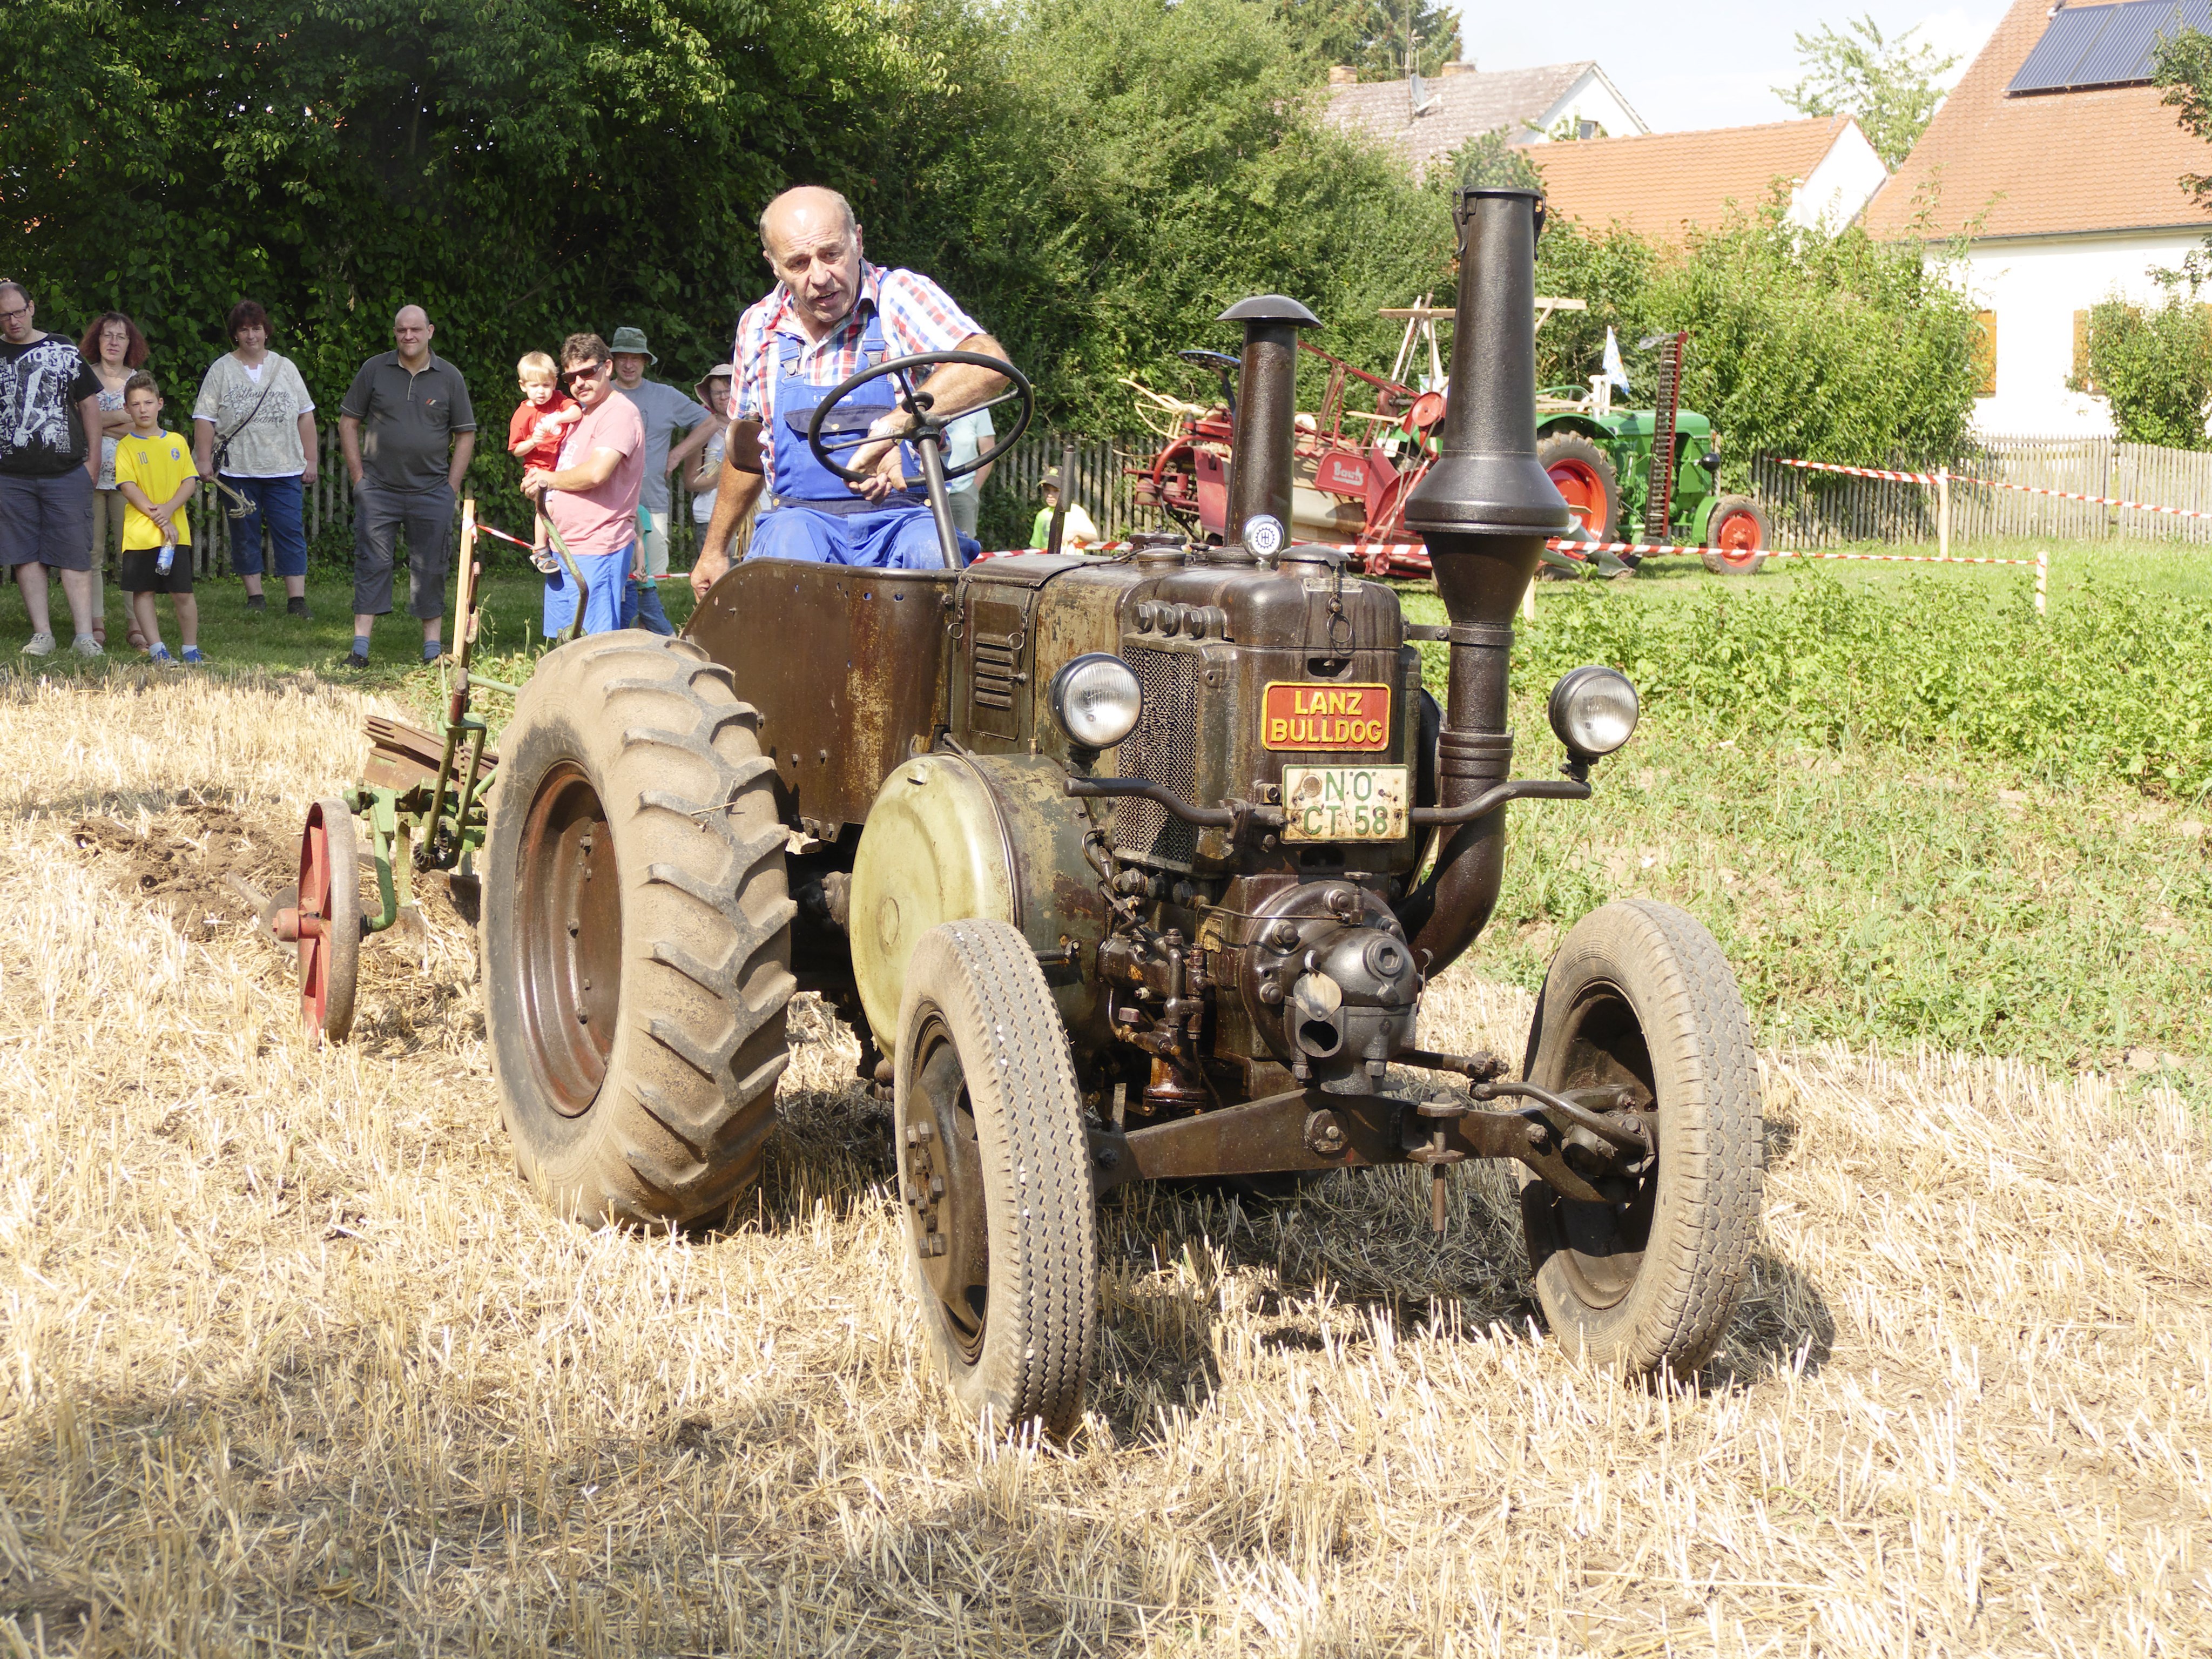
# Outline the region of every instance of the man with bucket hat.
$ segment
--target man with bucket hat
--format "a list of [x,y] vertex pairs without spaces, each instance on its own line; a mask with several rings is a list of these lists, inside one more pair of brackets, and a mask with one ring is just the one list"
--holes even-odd
[[[756,525],[747,555],[884,568],[934,568],[943,562],[927,499],[904,482],[921,470],[908,447],[896,441],[911,418],[892,405],[890,383],[876,380],[863,397],[872,441],[846,457],[848,470],[867,474],[865,483],[851,484],[818,463],[805,440],[808,419],[830,391],[860,368],[894,357],[955,349],[1005,360],[1007,353],[926,275],[870,264],[864,257],[861,228],[844,197],[826,188],[803,185],[779,195],[761,216],[762,249],[778,285],[740,318],[733,357],[737,374],[727,443],[714,516],[690,580],[701,596],[728,568],[728,538],[766,489],[774,500]],[[927,380],[936,416],[958,415],[989,401],[1006,383],[1002,374],[977,366],[951,363],[937,368]]]
[[644,377],[647,366],[658,362],[642,330],[627,326],[616,329],[610,345],[615,373],[615,390],[635,405],[645,428],[647,447],[639,519],[649,582],[639,592],[638,621],[654,632],[672,633],[651,580],[668,574],[671,497],[669,481],[672,447],[679,434],[690,434],[711,418],[708,410],[674,386]]

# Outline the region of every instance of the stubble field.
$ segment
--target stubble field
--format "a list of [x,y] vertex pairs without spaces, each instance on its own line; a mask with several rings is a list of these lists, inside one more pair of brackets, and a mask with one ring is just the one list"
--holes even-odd
[[[252,933],[222,874],[274,880],[307,801],[356,775],[364,696],[301,679],[162,682],[122,673],[0,687],[0,1641],[14,1654],[2181,1654],[2212,1650],[2212,1141],[2185,1078],[1830,1040],[1765,1049],[1768,1216],[1753,1282],[1723,1355],[1692,1387],[1653,1393],[1589,1370],[1549,1341],[1527,1297],[1510,1186],[1498,1171],[1462,1173],[1441,1245],[1413,1172],[1337,1179],[1285,1209],[1126,1194],[1106,1206],[1103,1360],[1086,1426],[1066,1450],[980,1441],[923,1372],[876,1109],[848,1079],[854,1050],[821,1009],[802,1004],[769,1182],[735,1231],[692,1239],[590,1233],[552,1220],[514,1177],[494,1103],[465,930],[437,894],[422,930],[368,945],[357,1040],[328,1053],[301,1045],[287,966]],[[1482,957],[1441,982],[1423,1028],[1431,1045],[1518,1050],[1528,1001]]]

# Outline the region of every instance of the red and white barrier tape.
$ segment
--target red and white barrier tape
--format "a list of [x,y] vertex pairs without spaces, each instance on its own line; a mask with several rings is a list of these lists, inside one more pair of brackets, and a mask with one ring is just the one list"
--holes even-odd
[[[2193,519],[2212,519],[2212,510],[2192,509],[2059,489],[1964,474],[1943,475],[1948,482],[2037,495],[2053,498]],[[1934,486],[1940,483],[1938,475],[1872,469],[1796,459],[1782,459],[1778,463],[1786,467]]]

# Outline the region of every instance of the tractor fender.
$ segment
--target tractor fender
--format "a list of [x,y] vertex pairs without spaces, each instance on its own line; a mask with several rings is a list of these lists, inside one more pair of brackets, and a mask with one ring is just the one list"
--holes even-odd
[[1107,928],[1108,908],[1084,848],[1089,817],[1065,793],[1066,769],[1051,757],[978,755],[936,751],[902,763],[885,780],[869,812],[853,869],[848,924],[854,975],[863,1007],[879,1042],[896,1038],[908,959],[923,936],[941,923],[975,919],[1004,921],[1023,933],[1045,962],[1062,1018],[1073,1033],[1082,1033],[1097,1011],[1096,981],[1086,970]]

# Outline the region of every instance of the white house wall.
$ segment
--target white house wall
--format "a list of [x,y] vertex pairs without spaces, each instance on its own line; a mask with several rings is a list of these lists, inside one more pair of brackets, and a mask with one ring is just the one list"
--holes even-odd
[[1854,120],[1844,128],[1793,196],[1788,218],[1791,223],[1808,228],[1824,224],[1832,232],[1851,223],[1890,175],[1877,153]]
[[1518,143],[1546,141],[1562,120],[1597,122],[1606,136],[1614,137],[1638,136],[1650,131],[1607,78],[1594,65],[1577,78],[1541,118],[1540,129],[1525,128],[1508,140]]
[[2202,232],[2160,231],[2050,238],[1986,240],[1973,244],[1959,276],[1977,307],[1996,313],[1996,394],[1976,401],[1975,428],[1987,435],[2109,435],[2114,429],[2105,399],[2067,391],[2065,384],[2073,369],[2075,313],[2117,294],[2136,303],[2155,304],[2165,297],[2150,268],[2178,269],[2188,252],[2203,243]]

